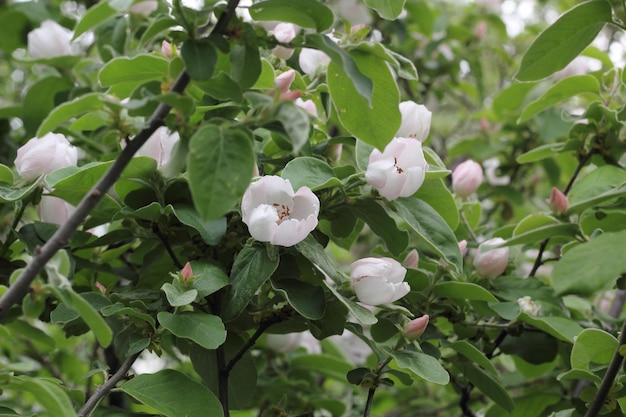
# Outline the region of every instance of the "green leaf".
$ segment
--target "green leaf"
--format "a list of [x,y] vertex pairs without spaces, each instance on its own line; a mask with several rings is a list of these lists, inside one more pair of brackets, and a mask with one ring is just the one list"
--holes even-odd
[[613,282],[626,271],[626,258],[623,251],[626,246],[626,230],[614,233],[605,233],[586,243],[577,246],[566,252],[557,264],[552,273],[552,281],[557,295],[572,294],[590,295],[606,287]]
[[274,272],[278,266],[279,261],[278,257],[273,258],[268,255],[264,246],[253,246],[251,247],[245,247],[239,253],[235,259],[231,272],[231,278],[232,286],[228,289],[224,299],[222,315],[225,322],[235,319],[246,307],[256,292],[261,286]]
[[529,81],[542,79],[562,69],[585,49],[595,38],[605,24],[612,22],[612,11],[609,2],[602,0],[593,0],[581,4],[564,13],[557,21],[541,33],[526,52],[522,60],[520,69],[515,77],[521,81]]
[[586,380],[598,385],[601,383],[601,379],[595,374],[589,371],[578,369],[572,369],[568,371],[558,375],[556,379],[557,381],[566,380]]
[[448,346],[465,357],[471,361],[479,365],[489,372],[495,375],[499,374],[495,367],[483,352],[473,345],[466,341],[462,340],[463,341],[457,341]]
[[[515,409],[509,413],[501,407],[497,405],[492,406],[484,417],[539,417],[548,415],[544,411],[548,406],[556,404],[560,402],[561,398],[560,394],[549,394],[535,393],[515,398]],[[550,416],[556,416],[553,412]]]
[[295,279],[284,278],[276,281],[272,281],[272,287],[286,298],[289,303],[299,314],[308,319],[313,320],[319,320],[324,316],[325,306],[325,298],[324,291],[320,286],[312,285],[306,282]]
[[516,234],[511,238],[506,240],[501,246],[511,246],[521,244],[526,244],[539,242],[545,239],[558,236],[567,237],[575,237],[580,231],[578,224],[568,223],[559,223],[540,227],[520,234]]
[[145,374],[136,376],[121,386],[120,389],[129,395],[167,417],[205,417],[209,415],[217,417],[223,416],[223,409],[217,397],[207,388],[201,384],[192,380],[184,374],[174,370],[166,369],[153,374]]
[[7,187],[0,184],[0,202],[12,202],[20,200],[24,198],[29,195],[39,187],[38,181],[34,181],[34,182],[27,186],[18,188]]
[[337,270],[334,264],[329,258],[321,244],[312,236],[308,235],[304,240],[295,245],[296,250],[306,258],[319,270],[332,279],[336,285],[340,285],[345,281],[345,277]]
[[506,410],[506,411],[511,412],[515,407],[514,403],[503,385],[494,375],[483,370],[474,364],[466,362],[462,364],[462,372],[473,385],[498,405]]
[[217,245],[225,235],[227,226],[226,218],[224,217],[209,221],[205,221],[193,207],[185,205],[175,205],[173,208],[175,217],[182,223],[198,231],[203,241],[209,245]]
[[407,223],[424,241],[430,248],[445,259],[454,266],[457,272],[462,271],[463,265],[463,259],[460,253],[457,240],[454,234],[448,225],[434,209],[426,203],[416,198],[399,198],[395,202],[399,214]]
[[433,295],[441,297],[472,300],[492,302],[498,302],[497,298],[489,291],[477,284],[464,282],[451,282],[440,282],[433,287]]
[[192,303],[196,298],[198,294],[197,290],[193,289],[185,290],[176,285],[166,283],[160,288],[165,294],[169,304],[173,307],[178,307],[188,305]]
[[571,353],[571,365],[572,369],[590,370],[590,365],[593,364],[605,365],[610,363],[619,345],[618,340],[612,335],[600,329],[585,329],[579,334],[574,343]]
[[316,29],[317,32],[323,32],[331,27],[334,20],[334,16],[332,12],[328,7],[316,0],[299,0],[296,3],[291,0],[266,0],[253,5],[248,9],[253,20],[258,21],[276,21],[293,23],[304,28]]
[[372,312],[362,306],[356,302],[343,296],[334,286],[334,285],[324,280],[324,284],[333,294],[348,310],[359,322],[365,325],[371,325],[376,323],[377,319]]
[[575,96],[582,93],[596,93],[596,100],[600,100],[599,94],[600,88],[600,84],[595,76],[589,75],[580,75],[578,76],[571,76],[563,79],[549,89],[539,98],[529,104],[524,110],[518,120],[518,123],[522,123],[544,110],[555,105],[557,103]]
[[34,344],[37,348],[49,351],[53,351],[57,347],[54,339],[42,330],[21,319],[17,319],[5,325],[4,326],[11,331],[16,339],[25,338]]
[[110,1],[103,0],[90,8],[76,25],[74,29],[73,39],[74,40],[84,33],[93,28],[110,17],[115,15],[117,11],[109,5]]
[[308,113],[304,110],[290,101],[283,101],[276,108],[273,116],[283,127],[287,135],[291,142],[294,154],[298,154],[304,145],[307,144],[310,135],[311,125]]
[[446,385],[450,382],[450,377],[447,371],[442,366],[437,359],[429,355],[419,352],[406,350],[396,351],[388,348],[384,348],[385,352],[395,359],[398,367],[409,370],[419,377],[429,382],[441,385]]
[[180,52],[185,63],[186,69],[191,79],[196,80],[207,80],[212,76],[218,59],[216,49],[210,42],[200,39],[202,40],[190,40],[184,43]]
[[154,19],[150,24],[146,30],[142,34],[139,43],[142,47],[146,44],[153,38],[162,32],[171,27],[178,25],[178,22],[170,17],[166,16],[161,16]]
[[217,316],[198,312],[185,312],[176,314],[163,311],[158,313],[157,318],[160,324],[165,328],[178,337],[189,339],[206,349],[215,349],[224,343],[226,339],[226,331],[221,319]]
[[101,109],[104,107],[104,103],[100,100],[101,94],[99,93],[89,93],[73,100],[62,104],[53,109],[42,122],[37,131],[37,137],[41,137],[47,133],[53,130],[63,123],[76,116]]
[[189,183],[195,207],[205,220],[217,219],[231,210],[249,186],[255,161],[251,140],[247,132],[241,129],[220,127],[213,125],[206,125],[198,130],[191,138],[188,163]]
[[394,20],[400,15],[404,8],[405,0],[365,0],[365,4],[371,8],[375,9],[382,18],[389,20]]
[[441,217],[446,221],[451,230],[456,230],[460,220],[459,212],[453,196],[451,192],[442,179],[435,179],[433,180],[426,180],[414,195],[416,197],[429,205],[438,212]]
[[358,200],[354,204],[349,206],[350,210],[358,217],[367,223],[374,233],[384,241],[388,249],[393,255],[397,256],[406,250],[408,243],[408,232],[399,230],[395,222],[387,213],[385,209],[374,200]]
[[168,78],[169,62],[166,58],[155,55],[145,54],[140,54],[131,58],[127,57],[118,57],[111,60],[103,66],[98,75],[100,82],[103,86],[111,86],[119,83],[128,82],[135,82],[139,83],[154,80],[160,80]]
[[257,39],[257,35],[254,27],[248,23],[245,23],[239,27],[241,32],[240,38],[244,41],[237,42],[233,47],[229,56],[232,65],[231,72],[232,77],[242,90],[248,89],[255,84],[261,73],[262,69],[261,61]]
[[576,203],[570,204],[567,214],[573,214],[580,213],[587,209],[591,207],[598,206],[602,203],[613,201],[618,199],[622,199],[626,197],[626,184],[619,187],[594,196],[583,200],[578,200]]
[[290,359],[290,366],[295,370],[302,370],[308,373],[314,372],[341,382],[345,382],[347,373],[354,368],[350,364],[333,356],[327,355],[301,355]]
[[316,191],[328,188],[341,186],[341,181],[336,177],[334,172],[330,166],[325,162],[317,158],[309,157],[300,157],[294,159],[287,163],[282,172],[281,177],[289,180],[294,189],[297,190],[303,186],[309,187],[312,191]]
[[391,141],[400,126],[401,118],[399,110],[399,94],[397,85],[385,60],[372,53],[368,53],[361,50],[355,50],[350,54],[361,72],[372,80],[374,86],[370,102],[365,95],[359,91],[357,81],[334,61],[329,64],[327,75],[328,88],[339,118],[343,126],[351,133],[359,139],[381,150]]
[[39,80],[32,85],[28,90],[25,95],[22,102],[22,112],[21,117],[28,135],[34,135],[41,123],[53,110],[58,103],[58,96],[62,96],[63,93],[71,89],[73,85],[69,79],[55,76],[50,76]]
[[516,161],[520,164],[525,164],[539,161],[548,158],[554,157],[558,153],[564,148],[564,143],[552,143],[539,146],[523,154],[516,158]]
[[523,312],[520,316],[521,321],[529,324],[565,342],[573,343],[575,337],[579,335],[583,328],[571,319],[560,317],[544,316],[546,317],[531,317],[524,313]]
[[36,401],[52,416],[65,416],[70,417],[77,415],[73,408],[72,403],[66,389],[64,389],[56,380],[45,378],[32,378],[28,376],[13,376],[10,380],[10,388],[31,393]]
[[190,264],[192,268],[194,279],[191,286],[198,292],[198,297],[203,298],[230,284],[229,278],[221,268],[211,263],[200,261],[191,261]]
[[492,106],[494,113],[501,117],[515,114],[516,117],[519,114],[520,108],[524,103],[529,92],[535,87],[536,83],[512,83],[497,93],[494,99]]

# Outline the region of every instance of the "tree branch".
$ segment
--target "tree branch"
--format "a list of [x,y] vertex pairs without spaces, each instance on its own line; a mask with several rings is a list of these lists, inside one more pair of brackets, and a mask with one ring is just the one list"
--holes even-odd
[[126,359],[115,374],[112,375],[103,385],[99,386],[91,397],[84,404],[77,414],[77,417],[87,417],[97,405],[101,399],[113,389],[117,383],[126,378],[128,372],[135,361],[141,352],[140,352]]

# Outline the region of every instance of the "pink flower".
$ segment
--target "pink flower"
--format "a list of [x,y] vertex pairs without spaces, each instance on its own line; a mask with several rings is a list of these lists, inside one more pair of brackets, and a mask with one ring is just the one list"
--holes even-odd
[[130,13],[143,15],[146,16],[150,14],[154,11],[158,9],[158,1],[154,0],[148,0],[144,1],[138,2],[131,6],[128,10]]
[[407,255],[402,263],[403,266],[407,268],[416,269],[418,268],[419,258],[419,254],[416,249],[412,249]]
[[189,262],[187,262],[181,271],[181,275],[183,279],[184,282],[186,282],[190,279],[189,278],[193,277],[193,271],[191,266]]
[[61,56],[73,55],[71,40],[73,36],[73,32],[51,20],[46,20],[41,23],[40,27],[29,32],[27,38],[27,48],[30,56],[35,59],[50,58]]
[[42,222],[51,223],[60,225],[64,224],[74,211],[76,208],[58,197],[47,195],[43,195],[39,205],[37,208],[38,213]]
[[566,213],[568,209],[569,205],[568,199],[566,195],[555,187],[553,187],[551,193],[549,204],[551,209],[555,212],[561,214]]
[[420,105],[412,101],[404,101],[399,104],[399,107],[402,118],[401,125],[396,134],[396,137],[414,138],[422,142],[424,142],[428,136],[430,129],[432,114],[424,105]]
[[276,77],[274,82],[276,87],[279,90],[284,93],[289,91],[290,87],[294,80],[296,75],[296,71],[292,69],[284,72]]
[[406,274],[406,270],[400,263],[393,259],[385,257],[381,258],[368,257],[357,260],[351,264],[351,285],[354,290],[359,301],[372,306],[391,303],[405,296],[410,290],[409,283],[403,282]]
[[465,256],[467,252],[467,241],[465,240],[463,240],[458,242],[458,246],[462,256]]
[[319,198],[307,187],[301,187],[295,194],[290,181],[277,176],[264,176],[249,186],[242,199],[242,220],[247,226],[252,237],[259,241],[266,242],[282,246],[292,246],[306,238],[311,231],[317,226],[320,205]]
[[163,39],[161,46],[161,52],[165,57],[170,58],[172,57],[172,45],[168,42],[164,40]]
[[413,340],[417,339],[422,336],[426,329],[429,322],[429,315],[423,315],[423,316],[410,321],[405,325],[403,333],[407,338]]
[[311,100],[303,100],[300,98],[296,98],[294,102],[297,106],[302,108],[303,109],[313,116],[318,117],[317,110],[315,103]]
[[[275,26],[272,33],[276,40],[282,43],[289,43],[296,37],[298,29],[296,25],[289,23],[280,23]],[[281,45],[277,45],[272,51],[274,55],[282,59],[289,59],[293,54],[294,50]]]
[[159,127],[136,153],[135,156],[146,156],[155,159],[158,167],[162,167],[169,162],[174,146],[180,139],[178,132],[170,132],[168,128],[164,126]]
[[378,190],[381,195],[390,200],[394,200],[400,197],[408,197],[415,193],[423,183],[428,166],[424,157],[421,143],[418,139],[406,138],[394,138],[385,148],[382,154],[378,149],[374,149],[370,155],[368,167],[365,174],[365,178],[368,183]]
[[481,165],[471,160],[467,160],[456,167],[452,173],[452,187],[456,195],[463,198],[467,197],[476,191],[483,181],[483,173]]
[[43,174],[47,174],[55,170],[69,166],[76,166],[78,157],[77,154],[77,149],[61,134],[48,133],[41,138],[35,138],[31,139],[24,145],[17,150],[17,156],[14,163],[18,172],[22,178],[31,181]]
[[479,275],[485,278],[494,278],[502,274],[506,269],[508,263],[509,251],[509,247],[491,248],[488,247],[501,244],[505,242],[503,238],[492,238],[480,244],[478,248],[478,253],[474,259],[473,265]]

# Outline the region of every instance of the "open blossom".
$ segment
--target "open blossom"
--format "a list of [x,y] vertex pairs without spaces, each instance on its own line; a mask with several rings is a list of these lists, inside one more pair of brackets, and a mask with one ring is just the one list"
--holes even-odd
[[41,222],[51,223],[61,225],[66,222],[68,218],[72,215],[76,208],[58,197],[47,195],[43,195],[37,209]]
[[381,258],[368,257],[356,261],[351,264],[351,285],[354,290],[359,301],[372,306],[391,303],[405,296],[410,290],[410,286],[404,280],[407,271],[400,263],[393,259],[385,257]]
[[506,242],[501,238],[492,238],[480,244],[478,248],[478,253],[474,259],[473,265],[480,276],[487,278],[494,278],[502,274],[506,269],[508,263],[509,251],[509,247],[489,248],[489,246],[494,246]]
[[429,322],[429,318],[428,314],[423,316],[415,319],[407,323],[404,327],[403,334],[409,339],[414,340],[422,336],[426,329]]
[[73,51],[71,43],[73,32],[51,20],[46,20],[41,23],[40,27],[29,32],[27,38],[27,48],[30,56],[35,59],[48,58],[52,58],[62,56],[72,55]]
[[136,152],[135,156],[145,156],[153,158],[157,161],[157,166],[160,167],[164,166],[170,160],[174,146],[180,139],[178,132],[170,132],[168,128],[164,126],[162,126],[157,129],[140,149]]
[[69,166],[76,166],[78,157],[77,150],[62,134],[49,133],[40,138],[35,138],[31,139],[24,145],[17,150],[17,156],[14,163],[18,172],[22,178],[31,181],[39,177],[40,175],[49,173],[55,170]]
[[129,9],[130,13],[138,14],[146,16],[150,14],[158,8],[158,1],[154,0],[147,0],[143,1],[133,4]]
[[290,181],[277,176],[264,176],[249,186],[242,199],[242,220],[248,227],[250,233],[256,240],[286,247],[292,246],[301,241],[317,226],[320,203],[316,195],[307,187],[301,187],[295,194]]
[[[272,33],[276,40],[282,43],[289,43],[297,36],[298,27],[291,23],[280,23],[273,29]],[[293,49],[285,47],[281,45],[277,45],[272,51],[274,55],[285,60],[290,58],[293,54]]]
[[370,155],[368,167],[365,176],[366,181],[379,191],[381,195],[390,200],[394,200],[400,197],[408,197],[415,193],[423,183],[428,166],[423,153],[421,142],[416,139],[408,138],[394,138],[385,148],[382,154],[378,149],[374,149]]
[[464,198],[475,192],[481,184],[483,180],[483,172],[480,164],[471,160],[467,160],[456,167],[452,173],[452,188],[457,196]]
[[432,114],[425,106],[416,103],[412,101],[404,101],[399,104],[399,107],[402,118],[401,125],[395,136],[399,137],[414,138],[422,142],[424,142],[428,136],[430,129]]

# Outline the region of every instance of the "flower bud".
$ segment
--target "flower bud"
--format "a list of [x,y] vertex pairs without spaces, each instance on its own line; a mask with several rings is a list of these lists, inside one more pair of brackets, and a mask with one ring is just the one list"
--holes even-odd
[[358,260],[351,264],[351,284],[359,301],[372,306],[391,303],[405,296],[410,290],[409,283],[403,282],[406,274],[406,270],[400,263],[393,259],[384,257],[380,258],[369,257]]
[[147,16],[158,8],[158,1],[154,0],[146,0],[134,4],[127,10],[131,13]]
[[189,262],[187,262],[181,271],[181,277],[183,278],[183,282],[185,282],[186,283],[192,276],[193,278],[193,273],[192,268]]
[[476,191],[483,181],[483,174],[482,167],[478,163],[471,160],[467,160],[456,167],[452,173],[452,187],[456,195],[463,198],[467,197]]
[[35,138],[31,139],[24,145],[17,150],[17,156],[14,163],[18,172],[22,178],[31,181],[43,174],[47,174],[55,170],[69,166],[76,166],[78,157],[77,150],[62,134],[49,133],[40,138]]
[[296,74],[295,70],[291,69],[284,72],[276,77],[274,82],[277,89],[284,93],[288,92],[295,78]]
[[308,75],[312,75],[320,68],[326,67],[330,61],[330,57],[323,52],[315,49],[307,48],[302,48],[299,57],[299,63],[300,67],[304,73]]
[[[297,28],[294,24],[288,23],[280,23],[273,29],[272,33],[276,40],[282,43],[290,43],[294,39],[297,34]],[[273,54],[279,58],[286,60],[290,58],[293,54],[294,50],[281,45],[277,45],[272,51]]]
[[416,249],[412,249],[407,255],[402,263],[403,266],[407,268],[416,269],[418,268],[419,259],[419,255]]
[[463,240],[458,242],[458,246],[462,256],[465,256],[467,252],[467,241],[465,240]]
[[426,329],[429,322],[429,315],[423,315],[423,316],[410,321],[405,325],[403,333],[405,337],[411,340],[415,340],[422,336]]
[[551,193],[549,204],[551,209],[556,213],[563,214],[567,212],[569,205],[568,199],[566,195],[555,187],[553,187]]
[[27,48],[30,56],[35,59],[48,58],[71,55],[73,54],[71,43],[73,32],[51,20],[46,20],[41,23],[40,27],[29,32],[27,38]]
[[51,223],[59,225],[64,224],[71,215],[76,209],[76,208],[60,198],[49,195],[43,195],[37,209],[41,222]]
[[164,40],[163,39],[161,46],[161,52],[165,57],[170,58],[172,57],[172,45],[168,42]]
[[496,245],[506,242],[501,238],[492,238],[480,244],[478,248],[478,253],[474,259],[473,265],[479,275],[485,278],[494,278],[502,274],[506,269],[508,263],[509,249],[508,247],[493,248],[488,247]]
[[174,146],[180,139],[178,132],[170,132],[168,128],[164,126],[162,126],[155,130],[155,131],[142,147],[136,152],[135,156],[145,156],[153,158],[157,161],[157,166],[161,167],[168,163],[171,157]]
[[432,114],[424,105],[419,105],[412,101],[404,101],[399,104],[399,107],[402,119],[400,127],[396,133],[396,137],[414,138],[422,142],[424,142],[428,136],[430,129]]
[[298,107],[300,107],[313,116],[318,117],[317,110],[315,103],[311,100],[303,100],[300,98],[296,98],[294,102]]
[[475,27],[474,32],[474,36],[479,39],[481,39],[486,35],[487,31],[487,25],[485,21],[479,21]]

